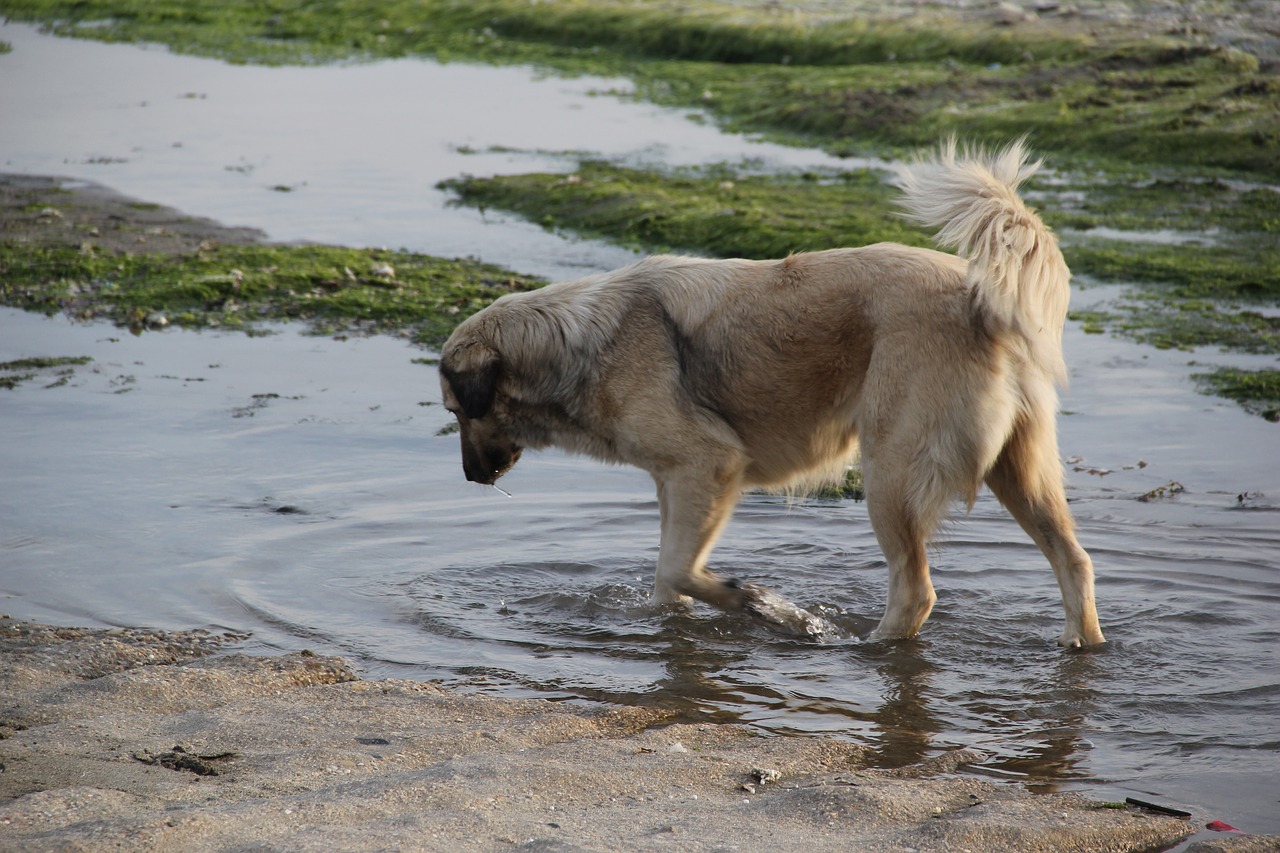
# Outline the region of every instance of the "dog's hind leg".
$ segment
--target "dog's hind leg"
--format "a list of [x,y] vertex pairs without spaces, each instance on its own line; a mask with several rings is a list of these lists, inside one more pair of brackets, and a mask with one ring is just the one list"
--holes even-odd
[[746,594],[743,588],[730,582],[706,568],[707,558],[738,501],[742,486],[741,471],[730,466],[713,475],[701,470],[683,471],[673,475],[655,476],[661,516],[661,538],[654,596],[659,603],[677,602],[686,595],[726,609],[739,609],[743,606]]
[[1049,417],[1025,419],[1019,422],[986,479],[991,490],[1041,549],[1052,566],[1062,594],[1067,626],[1057,642],[1067,648],[1105,643],[1096,612],[1092,561],[1076,539],[1073,520],[1065,498],[1053,419]]

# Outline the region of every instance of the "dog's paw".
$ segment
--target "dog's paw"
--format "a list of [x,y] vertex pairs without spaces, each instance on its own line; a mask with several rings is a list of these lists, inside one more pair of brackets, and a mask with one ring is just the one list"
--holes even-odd
[[1081,649],[1101,645],[1107,641],[1100,631],[1087,633],[1069,628],[1062,633],[1057,642],[1060,647],[1067,649]]
[[731,580],[730,583],[743,592],[742,609],[772,628],[792,636],[818,640],[836,636],[839,630],[830,622],[798,606],[770,589],[753,584]]
[[919,631],[893,631],[880,626],[873,630],[865,639],[869,642],[886,642],[911,639],[919,635]]

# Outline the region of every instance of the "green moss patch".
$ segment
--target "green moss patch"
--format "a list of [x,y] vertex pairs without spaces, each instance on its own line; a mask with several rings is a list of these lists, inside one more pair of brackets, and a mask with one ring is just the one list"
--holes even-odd
[[1236,241],[1240,235],[1249,235],[1243,242],[1280,242],[1280,194],[1276,188],[1225,180],[1219,176],[1197,174],[1187,169],[1173,175],[1165,168],[1113,170],[1101,179],[1086,179],[1073,176],[1070,180],[1081,191],[1074,201],[1061,194],[1055,195],[1052,209],[1044,211],[1047,217],[1061,227],[1086,230],[1103,227],[1132,232],[1181,232],[1164,241],[1208,245]]
[[1108,241],[1088,241],[1067,246],[1065,253],[1074,270],[1107,281],[1167,286],[1167,294],[1183,299],[1235,299],[1280,300],[1280,257],[1275,246],[1262,245],[1225,247]]
[[892,190],[873,172],[862,170],[838,174],[740,175],[727,166],[661,172],[587,161],[571,175],[540,174],[452,180],[441,185],[456,192],[461,203],[477,207],[494,207],[517,212],[546,227],[606,238],[645,251],[688,251],[724,257],[770,258],[798,252],[889,240],[927,246],[928,234],[910,225],[894,211]]
[[1250,411],[1260,415],[1272,422],[1280,422],[1280,370],[1273,369],[1247,370],[1232,368],[1221,368],[1213,371],[1194,375],[1204,391],[1234,400]]
[[611,60],[588,56],[603,49],[629,59],[673,59],[734,64],[830,65],[951,59],[980,65],[1089,56],[1092,37],[1060,34],[1048,26],[1018,32],[943,18],[906,22],[851,15],[810,14],[718,2],[655,2],[622,4],[605,0],[570,0],[532,4],[525,0],[314,0],[304,4],[247,0],[11,0],[5,11],[16,19],[50,22],[59,33],[112,41],[154,41],[182,50],[242,62],[294,63],[429,54],[497,61],[539,61],[567,66],[600,68]]
[[137,330],[171,324],[200,328],[254,329],[266,320],[301,320],[321,334],[341,331],[406,333],[427,344],[439,344],[459,321],[502,294],[539,285],[541,281],[473,260],[449,260],[411,253],[330,247],[218,246],[192,255],[104,254],[69,248],[0,244],[0,303],[48,313],[64,312],[77,319],[102,318]]
[[1086,332],[1112,331],[1161,349],[1193,350],[1199,347],[1215,347],[1244,352],[1264,354],[1280,354],[1280,318],[1252,310],[1195,299],[1179,299],[1157,291],[1139,290],[1124,299],[1118,300],[1105,311],[1071,312],[1070,319],[1082,323]]

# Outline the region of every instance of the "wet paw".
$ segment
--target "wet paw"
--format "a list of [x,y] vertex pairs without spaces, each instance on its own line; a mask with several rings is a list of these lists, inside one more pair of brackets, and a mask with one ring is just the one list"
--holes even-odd
[[918,631],[905,632],[903,631],[892,631],[881,627],[877,627],[867,636],[867,641],[872,642],[883,642],[909,639],[918,636]]
[[741,608],[770,627],[788,635],[818,640],[836,636],[838,631],[832,623],[802,608],[768,588],[731,579],[727,584],[742,591],[743,597]]
[[1087,636],[1078,631],[1066,630],[1057,641],[1060,647],[1068,649],[1080,649],[1103,644],[1107,642],[1099,630],[1094,636]]

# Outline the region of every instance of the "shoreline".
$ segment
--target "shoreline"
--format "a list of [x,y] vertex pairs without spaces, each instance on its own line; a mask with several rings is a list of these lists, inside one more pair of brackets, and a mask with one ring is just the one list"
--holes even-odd
[[[1080,793],[1030,794],[1023,786],[955,773],[980,755],[960,749],[896,771],[868,769],[866,747],[825,737],[773,737],[736,724],[677,724],[666,711],[472,695],[432,684],[392,679],[363,680],[344,659],[303,651],[257,658],[236,652],[237,637],[203,632],[49,627],[2,618],[0,622],[0,844],[6,850],[90,849],[213,850],[219,849],[360,850],[394,849],[595,851],[771,849],[780,853],[823,850],[1128,851],[1178,844],[1203,824],[1091,800]],[[1190,852],[1280,850],[1280,837],[1226,835],[1192,843]]]

